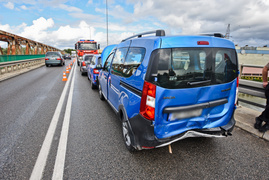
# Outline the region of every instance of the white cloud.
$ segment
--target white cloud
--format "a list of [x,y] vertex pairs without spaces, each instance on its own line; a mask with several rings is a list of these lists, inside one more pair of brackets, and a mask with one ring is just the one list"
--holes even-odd
[[25,10],[29,9],[24,5],[20,6],[21,9]]
[[52,18],[46,19],[42,17],[41,17],[38,19],[33,21],[33,25],[29,26],[28,26],[25,24],[20,25],[20,29],[23,29],[19,35],[23,37],[24,37],[37,41],[43,41],[45,40],[48,33],[46,30],[48,30],[48,28],[50,28],[54,26],[54,22]]
[[6,3],[8,4],[4,4],[5,7],[9,9],[14,9],[14,4],[11,2]]
[[[269,27],[269,0],[239,0],[235,1],[231,0],[222,1],[216,0],[190,0],[186,1],[180,0],[176,1],[172,0],[166,0],[164,4],[162,0],[127,0],[126,4],[109,0],[109,43],[116,43],[134,33],[138,33],[151,30],[158,28],[165,29],[167,35],[211,33],[218,32],[225,34],[227,26],[230,22],[232,40],[239,45],[246,44],[257,46],[267,44],[269,37],[268,31]],[[51,18],[47,19],[43,18],[36,19],[31,25],[22,24],[18,26],[12,27],[0,24],[0,28],[4,28],[13,33],[16,32],[20,35],[38,41],[60,48],[68,46],[72,49],[74,43],[80,38],[84,37],[87,38],[91,37],[99,42],[102,46],[106,46],[106,23],[105,8],[101,7],[101,2],[97,2],[90,0],[84,1],[85,6],[92,6],[96,10],[92,12],[87,12],[82,8],[78,8],[71,2],[68,6],[66,0],[52,0],[45,3],[38,1],[38,3],[44,3],[45,7],[63,9],[71,13],[65,15],[70,18],[70,21],[62,21],[60,25],[55,23],[59,20],[54,17],[55,21]],[[30,9],[26,2],[25,5],[21,3],[20,9]],[[63,24],[69,22],[72,24]],[[28,0],[33,3],[33,0]]]
[[81,12],[79,13],[84,12],[82,10],[78,8],[73,6],[69,6],[64,4],[60,4],[58,7],[61,9],[65,10],[69,12]]

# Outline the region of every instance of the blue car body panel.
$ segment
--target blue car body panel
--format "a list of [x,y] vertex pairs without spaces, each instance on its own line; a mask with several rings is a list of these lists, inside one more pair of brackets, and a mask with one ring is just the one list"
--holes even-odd
[[[202,130],[226,126],[233,118],[235,107],[237,78],[229,82],[199,87],[172,89],[164,88],[156,85],[155,110],[155,116],[153,121],[148,121],[155,132],[152,136],[156,141],[168,139],[179,135],[191,130]],[[140,107],[142,92],[151,57],[154,50],[172,48],[220,48],[235,49],[234,45],[231,41],[221,38],[206,36],[163,36],[159,37],[153,36],[139,38],[128,40],[116,45],[106,47],[101,55],[103,64],[113,49],[128,48],[138,48],[142,47],[146,49],[144,57],[141,63],[133,74],[129,77],[119,76],[112,73],[111,70],[107,71],[102,70],[100,74],[99,81],[103,94],[115,111],[118,112],[123,108],[129,120],[134,119],[140,119]],[[138,127],[133,127],[134,136],[138,136],[139,130],[134,130]],[[201,45],[197,42],[206,42],[206,45]],[[180,113],[185,114],[181,117]],[[185,107],[186,111],[182,111]],[[193,113],[196,115],[188,115]]]
[[[191,129],[203,129],[219,127],[226,125],[230,120],[233,114],[233,110],[235,109],[235,98],[236,80],[229,83],[218,85],[208,86],[196,88],[188,89],[165,89],[157,86],[156,93],[156,102],[155,106],[156,112],[156,117],[154,123],[154,130],[156,137],[160,139],[170,137],[184,132]],[[215,100],[225,99],[229,102],[213,107],[205,108],[201,108],[202,112],[199,116],[187,118],[179,119],[172,119],[171,114],[167,113],[163,113],[164,108],[169,107],[179,107],[177,106],[186,107],[195,104],[200,104],[215,101]],[[165,99],[162,97],[175,97],[172,99]],[[222,90],[232,89],[227,91]]]
[[95,62],[94,65],[92,63],[88,64],[86,68],[87,68],[87,74],[90,81],[92,81],[93,85],[97,86],[98,84],[98,80],[99,74],[95,74],[94,72],[94,68],[95,70],[98,64],[98,58],[102,56],[100,55],[94,55],[94,58],[93,58]]

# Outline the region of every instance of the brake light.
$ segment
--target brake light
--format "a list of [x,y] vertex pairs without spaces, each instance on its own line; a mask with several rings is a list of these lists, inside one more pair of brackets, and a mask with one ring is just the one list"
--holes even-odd
[[57,60],[61,60],[61,58],[57,58]]
[[45,58],[45,60],[49,60],[49,58]]
[[86,66],[86,64],[83,60],[82,65],[82,66]]
[[94,69],[93,72],[95,74],[99,74],[99,70],[98,69]]
[[209,42],[207,41],[197,41],[197,45],[209,45]]
[[154,120],[155,116],[155,105],[156,89],[156,85],[150,83],[145,81],[144,83],[144,87],[143,88],[141,101],[140,108],[140,114],[144,117],[149,120]]

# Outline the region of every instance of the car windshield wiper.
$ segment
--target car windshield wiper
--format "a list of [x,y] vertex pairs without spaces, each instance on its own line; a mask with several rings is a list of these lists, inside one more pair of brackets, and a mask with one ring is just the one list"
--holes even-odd
[[187,82],[187,85],[194,86],[192,85],[196,85],[207,84],[211,82],[211,80],[205,80],[205,81],[191,82]]

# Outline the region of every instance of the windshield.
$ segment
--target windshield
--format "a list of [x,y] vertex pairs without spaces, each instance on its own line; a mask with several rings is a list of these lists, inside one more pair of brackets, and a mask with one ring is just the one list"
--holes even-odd
[[45,56],[48,57],[60,57],[60,54],[57,52],[47,52]]
[[91,61],[91,60],[93,57],[93,55],[89,55],[84,57],[84,61]]
[[97,46],[96,43],[79,43],[78,49],[81,50],[97,50]]
[[165,88],[175,89],[178,88],[190,88],[195,87],[206,86],[216,84],[220,84],[230,82],[236,78],[238,74],[237,71],[237,61],[236,54],[235,50],[231,49],[219,48],[176,48],[172,49],[160,49],[153,52],[151,56],[155,65],[153,65],[150,76],[150,81],[155,84]]

